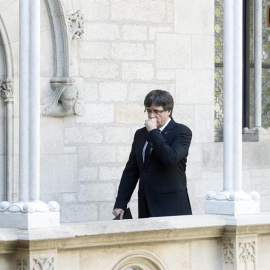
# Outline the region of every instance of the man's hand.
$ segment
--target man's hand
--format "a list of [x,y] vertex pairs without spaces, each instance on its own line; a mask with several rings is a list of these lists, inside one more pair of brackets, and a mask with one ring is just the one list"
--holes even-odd
[[157,129],[157,119],[155,118],[150,118],[146,120],[145,121],[145,126],[148,132],[149,132],[154,129]]
[[124,211],[125,210],[117,208],[112,211],[114,212],[112,212],[115,217],[119,215],[120,213],[120,219],[124,218],[123,217]]

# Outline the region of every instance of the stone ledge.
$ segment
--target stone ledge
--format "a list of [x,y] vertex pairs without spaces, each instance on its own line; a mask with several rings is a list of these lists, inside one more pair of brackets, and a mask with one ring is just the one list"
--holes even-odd
[[201,233],[204,238],[207,232],[213,236],[220,236],[220,229],[224,230],[226,226],[254,227],[258,232],[267,230],[270,234],[270,211],[256,215],[242,215],[238,216],[220,215],[199,215],[185,216],[163,217],[144,219],[139,219],[116,221],[104,221],[81,223],[67,224],[63,224],[57,227],[24,230],[16,229],[1,228],[0,235],[0,242],[20,240],[39,241],[57,239],[61,241],[61,239],[68,239],[84,237],[100,237],[110,235],[110,236],[119,237],[119,235],[136,234],[152,233],[159,232],[160,236],[170,238],[170,235],[181,235],[182,238],[197,238]]

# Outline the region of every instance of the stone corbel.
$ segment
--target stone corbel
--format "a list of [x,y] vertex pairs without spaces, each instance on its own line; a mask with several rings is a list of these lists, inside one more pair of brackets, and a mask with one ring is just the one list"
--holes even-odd
[[9,78],[7,78],[3,80],[2,83],[0,90],[0,97],[1,95],[5,102],[13,102],[14,100],[14,83],[13,79]]
[[58,77],[51,80],[51,86],[53,90],[49,98],[49,102],[42,106],[41,107],[41,115],[46,116],[61,117],[73,115],[80,115],[81,104],[79,100],[78,94],[78,90],[74,83],[73,79],[69,77]]

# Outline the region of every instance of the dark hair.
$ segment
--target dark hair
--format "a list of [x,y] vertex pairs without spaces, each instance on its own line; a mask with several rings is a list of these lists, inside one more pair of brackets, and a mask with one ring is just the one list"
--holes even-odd
[[144,100],[144,106],[147,107],[151,107],[152,104],[154,104],[158,106],[162,106],[164,110],[171,110],[171,116],[174,104],[173,98],[170,93],[164,90],[151,90],[146,96]]

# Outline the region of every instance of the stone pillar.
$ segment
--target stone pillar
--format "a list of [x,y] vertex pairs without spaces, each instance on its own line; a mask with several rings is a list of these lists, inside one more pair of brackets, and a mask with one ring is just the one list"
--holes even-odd
[[59,205],[57,202],[50,202],[47,205],[39,200],[40,190],[40,81],[40,0],[20,0],[20,159],[20,169],[19,202],[12,204],[6,201],[0,203],[0,227],[13,227],[25,229],[56,226],[60,224]]
[[255,214],[260,213],[260,206],[259,195],[256,191],[249,194],[242,191],[242,72],[243,68],[242,63],[243,52],[242,45],[243,30],[242,25],[242,21],[243,7],[242,0],[225,0],[224,3],[224,88],[224,166],[223,191],[218,193],[211,191],[206,194],[205,212],[209,214],[227,214],[231,215],[244,214]]
[[224,2],[224,47],[226,50],[224,48],[224,117],[223,140],[223,145],[224,153],[223,151],[224,172],[224,176],[223,187],[224,191],[232,190],[233,186],[233,170],[232,172],[233,164],[233,159],[226,159],[226,156],[233,156],[233,74],[230,69],[233,65],[233,45],[233,16],[231,16],[233,9],[233,0],[229,0]]

